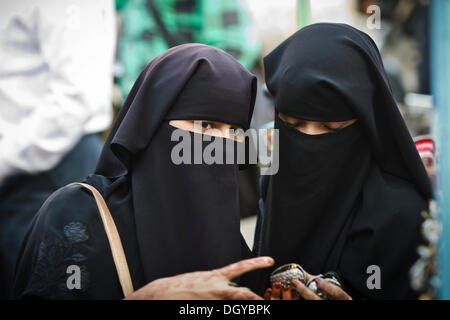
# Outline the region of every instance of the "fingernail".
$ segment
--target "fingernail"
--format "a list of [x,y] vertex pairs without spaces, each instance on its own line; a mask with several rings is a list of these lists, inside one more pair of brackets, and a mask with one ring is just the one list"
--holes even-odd
[[322,278],[319,278],[315,279],[315,281],[319,287],[320,286],[321,286],[324,280]]
[[278,282],[274,284],[274,287],[277,289],[281,288],[281,283],[278,283]]
[[265,257],[263,261],[266,263],[273,263],[274,262],[273,258],[269,257]]
[[298,286],[298,280],[292,280],[291,283],[296,289]]

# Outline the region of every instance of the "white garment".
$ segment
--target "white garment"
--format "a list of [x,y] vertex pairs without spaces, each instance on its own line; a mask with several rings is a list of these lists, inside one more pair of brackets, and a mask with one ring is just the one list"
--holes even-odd
[[112,118],[112,99],[113,63],[116,37],[114,4],[113,0],[97,0],[93,1],[81,0],[15,0],[2,3],[0,13],[0,184],[6,176],[21,172],[36,173],[51,169],[74,147],[83,135],[102,131],[110,125]]

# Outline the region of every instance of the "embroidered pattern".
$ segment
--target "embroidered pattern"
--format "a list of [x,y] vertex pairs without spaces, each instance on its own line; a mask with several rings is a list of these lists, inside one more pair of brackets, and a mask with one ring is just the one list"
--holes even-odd
[[69,275],[66,272],[68,265],[75,264],[80,267],[81,275],[81,288],[77,291],[85,292],[89,285],[90,275],[85,265],[79,265],[88,259],[86,256],[80,252],[80,245],[90,239],[87,226],[80,222],[70,222],[64,226],[62,235],[49,231],[45,234],[39,246],[36,264],[33,270],[33,275],[31,281],[32,285],[32,289],[44,294],[49,298],[60,296],[61,292],[67,293],[71,291],[67,287],[67,279]]

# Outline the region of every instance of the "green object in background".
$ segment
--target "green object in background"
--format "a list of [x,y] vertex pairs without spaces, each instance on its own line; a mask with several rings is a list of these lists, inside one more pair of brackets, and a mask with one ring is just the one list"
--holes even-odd
[[[178,44],[193,42],[211,45],[222,49],[233,55],[246,69],[252,69],[260,56],[261,42],[251,34],[249,16],[238,0],[221,1],[217,0],[152,0],[154,6],[158,12],[165,29]],[[127,95],[138,76],[147,63],[170,47],[162,33],[152,13],[149,0],[116,0],[116,8],[119,13],[122,23],[121,32],[119,38],[118,57],[122,67],[123,73],[117,77],[123,96]]]
[[299,29],[302,28],[310,23],[310,0],[297,0],[297,25]]
[[437,143],[439,150],[438,168],[439,172],[439,193],[438,197],[439,205],[439,217],[442,224],[442,232],[439,245],[438,258],[438,266],[439,264],[438,276],[440,280],[440,284],[438,292],[438,299],[450,300],[450,191],[450,85],[450,0],[434,0],[430,1],[431,9],[431,15],[430,19],[431,27],[431,84],[434,103],[437,113],[436,121]]

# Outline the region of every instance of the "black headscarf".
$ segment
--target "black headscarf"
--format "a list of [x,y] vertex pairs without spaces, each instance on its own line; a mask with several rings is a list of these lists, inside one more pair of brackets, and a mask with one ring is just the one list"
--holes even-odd
[[[219,49],[199,44],[189,44],[172,48],[149,63],[139,77],[126,100],[108,137],[95,173],[111,178],[125,175],[129,177],[139,250],[146,281],[191,271],[206,270],[222,266],[241,259],[241,243],[237,169],[237,164],[174,164],[171,158],[171,151],[178,141],[171,141],[171,135],[175,128],[168,124],[169,120],[182,119],[219,121],[236,125],[244,129],[248,128],[255,100],[256,78],[242,66],[230,55]],[[202,138],[200,134],[189,132],[191,140]],[[210,142],[202,142],[202,151]],[[215,138],[223,143],[227,139]]]
[[[277,265],[293,262],[301,264],[309,273],[316,274],[338,270],[347,288],[355,297],[407,298],[414,296],[409,287],[408,271],[416,256],[416,249],[420,241],[420,211],[425,208],[427,199],[431,198],[431,187],[425,170],[393,97],[378,49],[372,39],[364,33],[348,25],[321,23],[305,27],[286,40],[264,59],[267,86],[274,98],[276,111],[303,120],[332,122],[357,119],[356,123],[339,131],[315,136],[301,133],[276,116],[275,128],[279,130],[279,173],[269,178],[264,213],[257,245],[260,254],[274,256]],[[369,290],[366,285],[367,269],[371,264],[381,267],[382,290]]]

